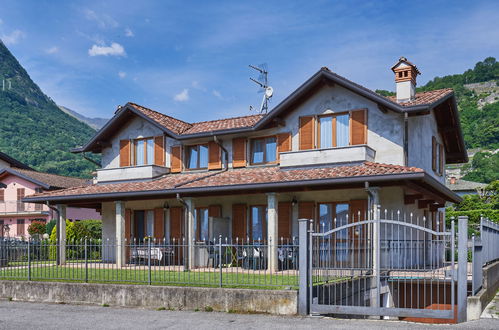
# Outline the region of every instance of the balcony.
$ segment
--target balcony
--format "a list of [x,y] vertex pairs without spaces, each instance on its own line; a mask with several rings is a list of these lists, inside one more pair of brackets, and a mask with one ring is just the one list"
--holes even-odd
[[120,168],[100,169],[97,170],[97,183],[110,182],[124,181],[143,180],[148,180],[153,179],[165,174],[169,174],[169,168],[155,165],[143,165],[145,166],[124,167]]
[[0,203],[0,215],[46,215],[50,213],[50,211],[48,207],[42,204],[32,203],[26,203],[18,201],[4,201]]
[[302,150],[298,151],[282,152],[280,154],[280,166],[283,167],[302,166],[307,165],[316,165],[335,164],[357,162],[374,161],[376,153],[376,151],[366,145],[356,145],[352,146],[322,149]]

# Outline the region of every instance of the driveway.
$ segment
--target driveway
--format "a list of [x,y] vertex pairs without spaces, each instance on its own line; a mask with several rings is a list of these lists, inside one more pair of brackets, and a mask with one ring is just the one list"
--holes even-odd
[[361,320],[344,320],[321,317],[283,317],[264,315],[233,314],[214,312],[175,311],[104,307],[98,306],[49,304],[0,301],[0,329],[162,329],[170,328],[179,329],[261,329],[363,329],[367,330],[382,329],[426,329],[430,328],[441,329],[499,329],[499,319],[484,319],[454,326],[444,325],[428,326],[430,325],[393,321]]

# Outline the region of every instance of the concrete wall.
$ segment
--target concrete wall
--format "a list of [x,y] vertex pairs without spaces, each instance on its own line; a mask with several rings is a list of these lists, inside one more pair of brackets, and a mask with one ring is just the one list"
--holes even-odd
[[19,301],[82,304],[106,304],[112,306],[156,308],[163,307],[169,309],[192,310],[196,309],[203,310],[207,307],[211,307],[214,311],[233,312],[247,312],[266,313],[282,315],[297,315],[297,291],[271,290],[232,289],[216,288],[175,287],[159,286],[133,285],[99,284],[67,283],[14,281],[0,281],[0,298]]
[[475,320],[479,319],[483,311],[491,300],[495,297],[497,292],[499,289],[499,261],[497,261],[483,268],[483,286],[481,290],[474,296],[468,297],[467,302],[467,321]]

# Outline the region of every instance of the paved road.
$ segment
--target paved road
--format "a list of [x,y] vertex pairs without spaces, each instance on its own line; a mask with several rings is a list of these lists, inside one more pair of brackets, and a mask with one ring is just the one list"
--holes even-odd
[[319,317],[282,317],[263,315],[248,315],[210,312],[162,311],[139,309],[102,307],[98,306],[65,305],[0,301],[0,329],[122,329],[163,329],[167,328],[184,329],[222,329],[226,328],[239,329],[359,329],[371,330],[378,329],[426,329],[430,328],[441,329],[499,329],[499,320],[491,319],[484,319],[455,326],[441,325],[433,326],[395,321],[355,320],[343,320]]

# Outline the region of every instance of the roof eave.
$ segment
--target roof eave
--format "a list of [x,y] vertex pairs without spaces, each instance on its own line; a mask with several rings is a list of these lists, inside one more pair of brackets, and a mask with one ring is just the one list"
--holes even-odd
[[16,171],[11,168],[7,168],[0,170],[0,175],[2,175],[6,172],[12,175],[18,176],[19,177],[25,180],[33,183],[42,187],[43,188],[48,190],[48,189],[52,188],[52,186],[40,181],[35,179]]

